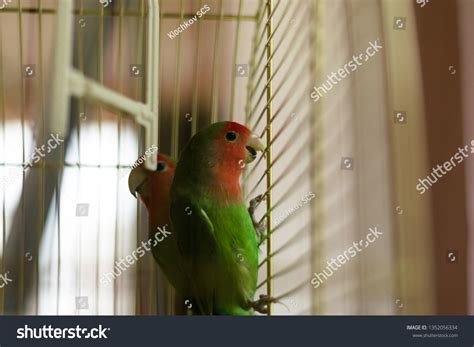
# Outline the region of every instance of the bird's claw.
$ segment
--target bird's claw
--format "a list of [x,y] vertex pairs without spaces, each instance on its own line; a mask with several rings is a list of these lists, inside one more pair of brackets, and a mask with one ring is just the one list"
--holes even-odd
[[278,300],[272,297],[267,295],[261,294],[258,300],[251,302],[249,302],[249,306],[259,313],[266,314],[268,313],[268,306],[272,303],[276,303],[279,301]]
[[248,210],[253,213],[257,208],[261,202],[266,200],[267,197],[266,194],[261,194],[250,200]]
[[261,194],[250,200],[248,211],[250,215],[252,222],[258,237],[260,241],[264,239],[267,227],[267,224],[266,219],[261,220],[263,221],[258,222],[255,217],[255,212],[258,207],[262,201],[265,201],[267,197],[265,194]]
[[263,220],[262,222],[254,224],[254,227],[257,234],[259,244],[260,243],[261,243],[265,240],[267,233],[267,224],[266,220]]
[[267,227],[267,223],[266,219],[265,219],[260,222],[258,222],[254,223],[255,231],[256,229],[257,234],[262,235],[264,235],[266,232]]

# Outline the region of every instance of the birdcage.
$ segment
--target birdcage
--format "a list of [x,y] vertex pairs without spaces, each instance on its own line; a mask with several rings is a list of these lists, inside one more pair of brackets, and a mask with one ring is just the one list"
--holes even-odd
[[[244,168],[243,184],[247,202],[261,193],[267,197],[256,212],[259,219],[266,222],[266,236],[260,245],[258,294],[265,293],[280,300],[270,308],[269,314],[360,313],[394,313],[401,301],[418,300],[417,313],[429,310],[432,298],[419,286],[394,280],[393,273],[411,272],[403,261],[394,258],[395,237],[390,236],[399,225],[393,214],[394,202],[398,212],[411,201],[411,194],[394,196],[386,155],[392,148],[383,136],[365,134],[352,117],[370,115],[375,111],[356,103],[356,96],[378,94],[377,109],[384,110],[384,64],[381,57],[370,66],[371,76],[378,76],[371,92],[359,91],[360,80],[355,78],[326,97],[334,102],[315,102],[310,96],[314,88],[325,81],[322,65],[333,67],[351,55],[369,35],[385,38],[382,24],[370,19],[388,16],[391,6],[365,2],[302,0],[168,0],[16,0],[4,1],[0,13],[0,69],[1,163],[3,172],[1,273],[9,272],[13,281],[0,290],[0,313],[21,314],[173,314],[188,303],[179,301],[151,257],[146,256],[105,286],[101,280],[113,271],[116,262],[130,254],[147,236],[146,209],[129,194],[126,177],[137,158],[153,145],[175,158],[192,135],[205,125],[224,119],[244,123],[266,142],[266,154]],[[337,253],[382,219],[387,236],[375,247],[345,267],[323,288],[315,288],[312,278],[328,257]],[[376,130],[399,135],[388,119],[363,120]],[[44,156],[36,151],[59,133],[63,142]],[[429,252],[428,225],[420,229],[421,252]],[[418,266],[428,287],[431,279],[429,262]],[[425,204],[415,204],[423,220],[429,219]],[[363,21],[369,30],[351,33]],[[156,161],[147,159],[146,166],[153,168]],[[360,139],[365,137],[371,148],[362,145]],[[369,297],[370,290],[377,290],[376,297]],[[331,30],[336,19],[341,25]],[[384,179],[374,178],[377,170]],[[409,239],[400,239],[405,246]]]
[[[298,194],[311,192],[309,157],[314,144],[308,136],[315,109],[306,96],[315,67],[315,29],[304,24],[314,20],[317,10],[313,1],[147,1],[34,1],[6,1],[0,13],[2,23],[0,85],[2,98],[3,160],[4,178],[11,174],[16,179],[6,181],[3,198],[2,270],[11,271],[13,283],[1,291],[1,311],[5,313],[100,314],[170,314],[174,312],[173,291],[150,258],[146,258],[106,288],[100,285],[101,275],[145,237],[145,210],[126,196],[126,175],[138,155],[155,143],[161,151],[176,157],[184,144],[202,126],[220,120],[234,120],[246,124],[266,140],[267,154],[247,169],[244,179],[247,198],[266,193],[260,217],[267,222],[268,234],[261,246],[259,290],[282,299],[298,292],[307,282],[310,255],[311,241],[309,214],[296,210],[284,215]],[[24,170],[32,151],[48,141],[49,134],[61,134],[64,143]],[[304,299],[294,300],[283,309],[293,313],[309,307],[310,296],[306,293]],[[285,161],[285,146],[299,147],[300,157]],[[173,29],[195,17],[194,23],[182,33]],[[290,178],[283,172],[296,163],[301,169]],[[273,222],[276,213],[281,214],[278,226]],[[286,225],[294,231],[285,235]],[[155,161],[149,160],[146,164],[153,168]]]

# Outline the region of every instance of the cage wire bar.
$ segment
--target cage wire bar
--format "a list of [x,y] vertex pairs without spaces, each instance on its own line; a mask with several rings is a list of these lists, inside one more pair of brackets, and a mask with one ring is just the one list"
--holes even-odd
[[[273,0],[267,0],[266,9],[267,18],[266,29],[267,36],[266,55],[268,61],[266,67],[267,82],[266,89],[267,100],[266,113],[266,119],[267,123],[266,132],[266,154],[267,158],[266,185],[267,190],[266,194],[267,208],[268,212],[266,213],[267,229],[267,246],[266,250],[268,258],[267,263],[267,278],[271,279],[267,283],[267,295],[271,298],[273,294],[271,276],[272,278],[272,261],[270,256],[272,253],[272,237],[271,233],[272,223],[272,194],[271,187],[273,182],[272,179],[272,160],[273,162],[271,142],[273,138],[272,125],[272,63],[271,58],[273,53],[272,48],[273,24]],[[271,303],[269,304],[268,311],[268,315],[271,315],[272,311]],[[280,0],[277,4],[281,4]]]
[[[4,36],[0,35],[0,113],[2,125],[2,139],[5,139],[5,110],[4,89],[3,82],[4,78],[3,73],[3,37]],[[2,249],[1,274],[5,273],[5,265],[4,261],[5,253],[5,241],[7,236],[6,229],[6,222],[5,199],[5,189],[3,189],[2,194]],[[3,314],[4,310],[4,290],[0,290],[0,314]],[[5,153],[5,143],[4,145],[4,155]]]
[[[322,114],[322,108],[321,103],[317,104],[315,103],[312,108],[310,120],[310,129],[314,132],[315,136],[313,140],[310,144],[311,148],[311,163],[310,170],[311,184],[314,189],[322,195],[323,189],[323,178],[321,166],[316,164],[317,160],[322,160],[323,148],[323,137],[324,139],[323,128],[320,118],[316,116]],[[313,1],[312,17],[315,22],[312,32],[312,50],[313,50],[311,66],[315,82],[321,79],[320,76],[324,76],[324,72],[320,63],[316,58],[318,53],[322,51],[322,38],[320,33],[322,29],[322,19],[324,16],[322,3],[317,0]],[[317,245],[322,243],[322,230],[324,214],[323,215],[322,199],[317,199],[311,209],[311,219],[310,223],[311,233],[311,249],[316,249]],[[322,300],[315,294],[311,301],[310,313],[315,314],[322,311],[319,304]],[[311,264],[317,265],[324,263],[320,253],[311,252]]]

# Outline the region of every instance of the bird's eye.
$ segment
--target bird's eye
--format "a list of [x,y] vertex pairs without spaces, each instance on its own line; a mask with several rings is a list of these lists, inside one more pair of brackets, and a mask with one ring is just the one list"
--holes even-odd
[[163,171],[165,170],[167,166],[165,162],[161,161],[159,161],[157,167],[156,171]]
[[232,131],[226,133],[225,137],[227,141],[232,142],[236,141],[236,140],[238,136],[236,132]]

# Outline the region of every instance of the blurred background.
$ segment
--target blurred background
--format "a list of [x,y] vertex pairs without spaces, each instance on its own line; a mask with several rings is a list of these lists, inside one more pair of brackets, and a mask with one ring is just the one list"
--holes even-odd
[[[217,120],[234,120],[245,124],[266,141],[268,153],[247,167],[243,179],[247,200],[265,192],[269,197],[256,213],[268,222],[269,238],[260,246],[259,293],[270,293],[283,303],[273,305],[271,314],[362,315],[462,315],[474,313],[474,184],[474,159],[468,158],[421,195],[415,185],[474,138],[474,82],[474,44],[469,36],[474,30],[474,0],[201,0],[150,0],[159,4],[159,151],[174,157],[198,129]],[[0,281],[0,314],[65,315],[141,315],[174,314],[188,303],[175,301],[175,295],[149,254],[105,286],[99,280],[114,269],[114,262],[132,253],[148,235],[147,210],[129,194],[127,180],[131,165],[145,152],[143,129],[127,113],[85,98],[71,98],[63,143],[28,169],[23,169],[37,149],[47,143],[58,120],[51,116],[52,105],[53,55],[58,46],[54,36],[63,29],[56,26],[57,0],[0,0],[0,160],[1,198],[0,273],[12,281]],[[73,66],[89,78],[135,101],[145,101],[147,79],[149,0],[75,0],[73,24]],[[376,40],[383,48],[314,102],[310,95],[336,72]],[[318,273],[329,273],[328,263],[368,235],[375,226],[383,235],[329,275],[317,288],[311,283]],[[207,5],[209,10],[175,37],[169,34]]]

